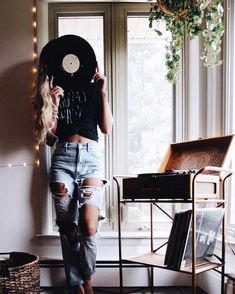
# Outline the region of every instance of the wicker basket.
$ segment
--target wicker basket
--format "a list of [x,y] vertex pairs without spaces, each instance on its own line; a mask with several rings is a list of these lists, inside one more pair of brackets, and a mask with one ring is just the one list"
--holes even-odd
[[[24,293],[31,294],[35,294],[40,292],[40,277],[39,260],[38,256],[22,252],[12,252],[8,254],[9,258],[4,260],[0,260],[0,294],[11,293],[23,294]],[[3,254],[6,255],[6,253]]]

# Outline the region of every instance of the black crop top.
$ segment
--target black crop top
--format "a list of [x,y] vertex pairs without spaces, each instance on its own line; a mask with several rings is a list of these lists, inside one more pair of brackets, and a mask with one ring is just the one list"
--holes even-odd
[[98,135],[97,126],[100,119],[100,115],[101,105],[100,101],[101,97],[98,93],[94,83],[90,83],[87,89],[79,89],[68,90],[64,92],[64,97],[60,99],[59,110],[56,135],[60,141],[66,141],[69,136],[77,134],[92,140],[98,141]]

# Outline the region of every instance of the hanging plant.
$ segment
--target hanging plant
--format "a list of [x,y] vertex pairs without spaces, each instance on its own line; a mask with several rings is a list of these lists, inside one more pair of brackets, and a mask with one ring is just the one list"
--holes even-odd
[[221,41],[224,31],[224,27],[222,19],[223,17],[223,11],[222,0],[156,0],[151,5],[149,19],[149,24],[150,28],[156,27],[154,29],[158,35],[162,35],[161,26],[164,22],[166,30],[170,32],[170,36],[166,46],[166,61],[167,73],[166,77],[171,83],[176,83],[180,67],[181,50],[183,47],[185,36],[191,40],[201,33],[204,39],[204,49],[201,56],[204,65],[210,67],[219,65],[223,62],[219,58],[219,54],[221,50]]

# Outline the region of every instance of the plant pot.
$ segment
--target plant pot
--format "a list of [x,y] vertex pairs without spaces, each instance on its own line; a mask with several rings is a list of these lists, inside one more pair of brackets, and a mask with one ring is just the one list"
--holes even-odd
[[[175,15],[176,18],[183,18],[187,16],[188,10],[187,6],[188,7],[190,3],[187,0],[181,1],[182,3],[181,7],[177,8],[174,4],[170,5],[166,5],[163,0],[158,0],[157,3],[160,8],[164,13],[169,15],[171,14]],[[207,0],[204,5],[204,9],[210,4],[212,0]],[[198,7],[199,3],[199,0],[193,0],[195,1],[190,1],[193,2],[195,6],[196,4]]]

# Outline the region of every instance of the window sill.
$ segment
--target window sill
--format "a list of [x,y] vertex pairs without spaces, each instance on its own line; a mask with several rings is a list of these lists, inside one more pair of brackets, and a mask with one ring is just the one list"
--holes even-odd
[[[128,232],[122,232],[121,235],[123,239],[150,239],[150,232],[148,231],[139,231],[133,232],[135,231],[132,231]],[[114,231],[107,231],[105,232],[99,232],[99,238],[102,239],[118,239],[118,233]],[[50,233],[45,233],[37,234],[36,237],[41,238],[55,239],[59,239],[59,233],[57,232],[52,232]],[[165,232],[158,232],[156,237],[155,235],[154,238],[155,239],[165,239],[169,237],[169,233]]]

